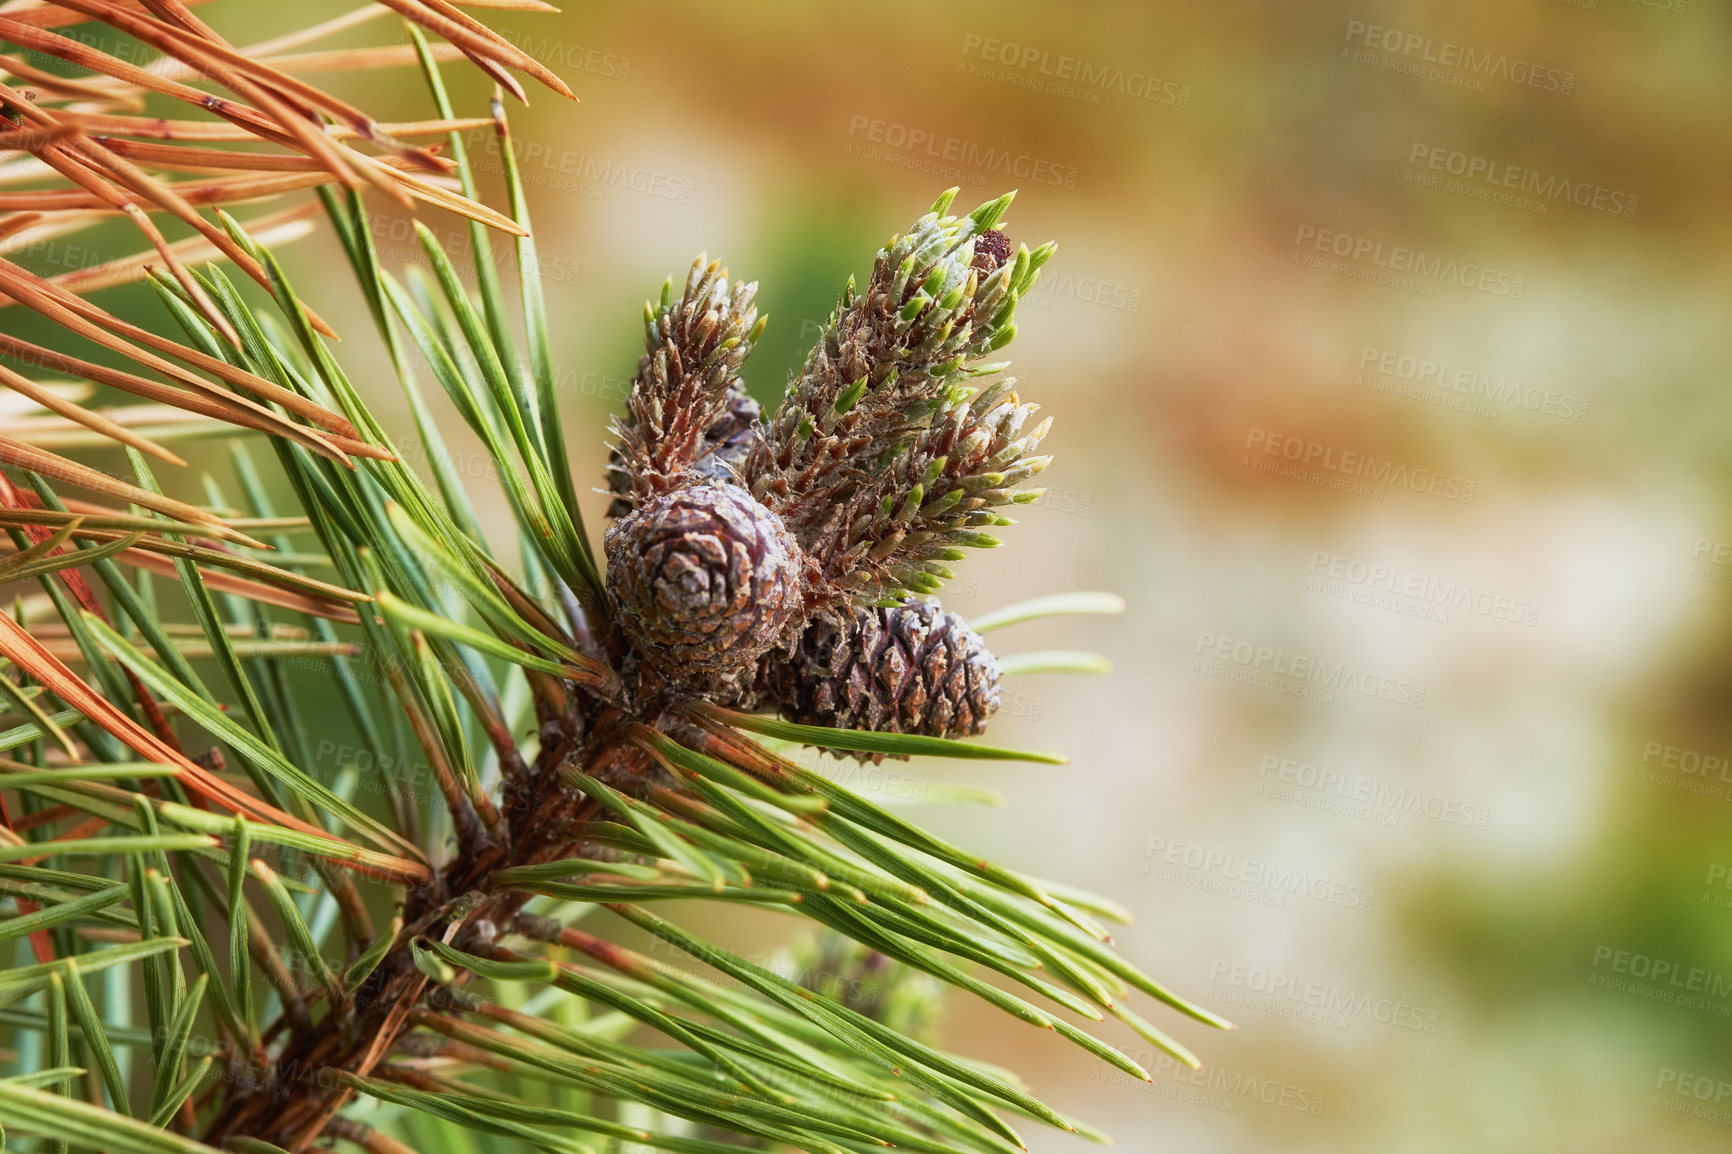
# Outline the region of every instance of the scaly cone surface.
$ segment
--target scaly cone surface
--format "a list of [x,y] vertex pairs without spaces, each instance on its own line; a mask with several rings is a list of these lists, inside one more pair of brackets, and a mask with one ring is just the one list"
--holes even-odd
[[[957,615],[929,602],[912,601],[898,606],[855,608],[837,618],[822,617],[810,623],[790,655],[769,658],[768,684],[785,717],[803,724],[949,737],[973,736],[982,733],[1001,703],[999,664],[982,639]],[[883,761],[883,754],[851,754],[857,758]]]
[[608,527],[605,539],[608,589],[620,626],[639,653],[673,681],[693,674],[726,676],[745,669],[780,637],[802,603],[799,586],[800,552],[776,516],[735,485],[698,481],[653,498]]

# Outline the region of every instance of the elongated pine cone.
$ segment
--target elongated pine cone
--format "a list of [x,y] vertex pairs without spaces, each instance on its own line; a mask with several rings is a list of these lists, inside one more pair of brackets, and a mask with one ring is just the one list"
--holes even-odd
[[634,507],[705,476],[732,482],[759,424],[760,408],[746,393],[740,372],[767,322],[752,305],[757,284],[731,282],[725,269],[701,255],[693,264],[678,295],[671,277],[663,286],[659,302],[645,304],[645,353],[639,360],[628,403],[611,428],[616,438],[607,468],[608,488],[614,495],[608,516],[621,517]]
[[[727,392],[727,408],[710,426],[705,434],[703,451],[690,469],[699,478],[736,484],[761,422],[761,406],[746,392],[742,383],[736,379]],[[632,479],[623,454],[617,447],[611,451],[607,475],[609,491],[614,495],[606,514],[613,518],[623,517],[632,510]]]
[[622,630],[641,654],[675,680],[701,675],[725,675],[745,669],[776,641],[800,606],[800,550],[778,518],[738,486],[699,483],[656,497],[607,528],[608,587]]
[[1012,378],[989,380],[1006,366],[984,361],[1015,337],[1015,309],[1056,247],[1049,243],[1029,251],[998,228],[1013,200],[1010,193],[961,216],[948,215],[955,190],[949,190],[914,226],[881,249],[863,288],[850,281],[809,356],[747,455],[741,476],[754,495],[781,516],[814,564],[806,600],[811,611],[936,593],[966,549],[998,545],[990,530],[1012,522],[995,507],[1036,500],[1040,490],[1017,487],[1046,467],[1049,458],[1035,454],[1047,424],[1027,421],[1035,406],[1020,404]]
[[[1001,703],[999,664],[980,636],[967,628],[964,619],[931,602],[907,601],[899,606],[845,609],[840,617],[820,616],[811,623],[784,662],[777,653],[766,659],[771,690],[785,716],[797,723],[949,738],[981,734]],[[881,755],[861,754],[862,758],[881,760]]]

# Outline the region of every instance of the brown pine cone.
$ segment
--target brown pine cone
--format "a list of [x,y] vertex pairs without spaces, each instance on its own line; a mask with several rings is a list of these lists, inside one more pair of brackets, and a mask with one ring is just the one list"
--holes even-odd
[[[779,652],[766,659],[770,689],[786,718],[802,724],[948,737],[980,734],[1001,702],[999,665],[981,637],[967,628],[963,618],[929,602],[910,601],[898,606],[843,610],[841,617],[821,616],[810,624],[785,660]],[[878,762],[883,755],[857,754]]]
[[776,641],[800,605],[798,548],[779,519],[738,486],[698,483],[657,497],[607,528],[608,587],[622,630],[641,654],[676,681],[696,676],[729,675],[747,668]]

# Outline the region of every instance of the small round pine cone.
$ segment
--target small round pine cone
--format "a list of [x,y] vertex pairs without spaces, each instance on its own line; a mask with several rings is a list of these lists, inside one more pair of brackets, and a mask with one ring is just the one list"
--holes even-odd
[[[968,629],[963,618],[929,602],[909,601],[897,606],[844,610],[840,617],[818,617],[807,627],[785,662],[770,658],[769,683],[784,715],[797,723],[949,738],[980,734],[1001,703],[999,665],[981,637]],[[858,754],[863,759],[882,760],[882,755]]]
[[673,677],[728,675],[747,668],[774,643],[799,607],[799,548],[778,518],[737,485],[695,484],[658,497],[614,523],[607,529],[608,588],[622,629],[641,655]]

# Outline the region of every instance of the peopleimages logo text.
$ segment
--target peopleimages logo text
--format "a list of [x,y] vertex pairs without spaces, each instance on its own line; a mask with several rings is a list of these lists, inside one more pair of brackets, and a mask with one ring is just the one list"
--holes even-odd
[[1456,476],[1397,463],[1387,458],[1380,460],[1373,455],[1252,427],[1247,430],[1245,449],[1291,462],[1302,467],[1341,474],[1372,484],[1391,486],[1471,504],[1476,490],[1475,482]]
[[1076,187],[1078,168],[950,136],[921,128],[856,114],[851,117],[848,136],[852,138],[862,137],[869,143],[959,166],[975,174],[991,174],[1071,189]]
[[1453,366],[1442,361],[1367,344],[1362,347],[1358,363],[1359,368],[1401,381],[1422,385],[1505,406],[1579,422],[1586,419],[1589,407],[1588,399],[1522,384],[1472,369]]
[[[1303,896],[1355,910],[1370,911],[1375,903],[1375,888],[1329,878],[1301,869],[1150,835],[1145,848],[1146,865],[1160,865],[1202,876],[1264,889],[1279,895]],[[1170,875],[1161,880],[1174,880]]]
[[1475,829],[1485,829],[1489,818],[1489,808],[1408,786],[1393,786],[1385,782],[1331,768],[1319,769],[1316,765],[1268,754],[1261,759],[1258,778],[1272,778],[1274,782],[1319,794],[1333,794],[1338,798],[1394,813],[1417,813],[1432,820]]
[[[1536,624],[1538,604],[1458,581],[1446,581],[1321,550],[1314,550],[1309,570],[1314,577],[1342,583],[1376,593],[1385,593],[1449,610],[1460,609],[1491,619],[1526,625]],[[1317,592],[1334,592],[1318,583]]]
[[1536,170],[1450,149],[1445,146],[1415,142],[1409,147],[1408,164],[1504,190],[1511,190],[1554,202],[1560,201],[1614,215],[1634,217],[1640,199],[1635,195],[1585,181],[1543,174]]
[[1300,224],[1293,243],[1297,249],[1307,249],[1357,264],[1366,264],[1419,280],[1448,283],[1498,296],[1520,299],[1525,295],[1525,278],[1472,262],[1464,262],[1400,245],[1386,245],[1383,241],[1307,224]]
[[1093,89],[1116,92],[1132,98],[1181,107],[1189,106],[1191,91],[1190,86],[1160,79],[1152,74],[1099,64],[1062,54],[1056,56],[1044,49],[969,32],[965,37],[963,55],[965,59],[974,56],[984,62],[1039,75]]
[[1360,669],[1348,661],[1331,662],[1321,657],[1204,632],[1199,632],[1193,653],[1252,670],[1417,708],[1423,707],[1427,690],[1424,684]]
[[[1608,988],[1638,992],[1655,1000],[1672,1002],[1692,1008],[1704,1008],[1703,999],[1718,999],[1722,1004],[1712,1007],[1716,1013],[1726,1016],[1725,1000],[1732,996],[1732,977],[1725,973],[1682,964],[1676,961],[1597,944],[1592,955],[1592,968],[1601,972],[1591,976],[1597,984]],[[1647,984],[1645,989],[1633,986],[1632,981]],[[1605,978],[1607,971],[1622,978]]]
[[1321,1016],[1339,1018],[1356,1017],[1413,1031],[1436,1034],[1439,1022],[1438,1012],[1395,999],[1381,997],[1250,965],[1215,959],[1209,977],[1210,986],[1245,992],[1256,997],[1236,997],[1214,989],[1213,994],[1221,1000],[1282,1016],[1294,1016],[1283,1012],[1290,1006],[1303,1006],[1317,1010]]
[[1567,95],[1573,91],[1575,73],[1498,53],[1350,18],[1346,24],[1345,39],[1348,43],[1383,52],[1402,59],[1451,69],[1486,79],[1496,79]]

